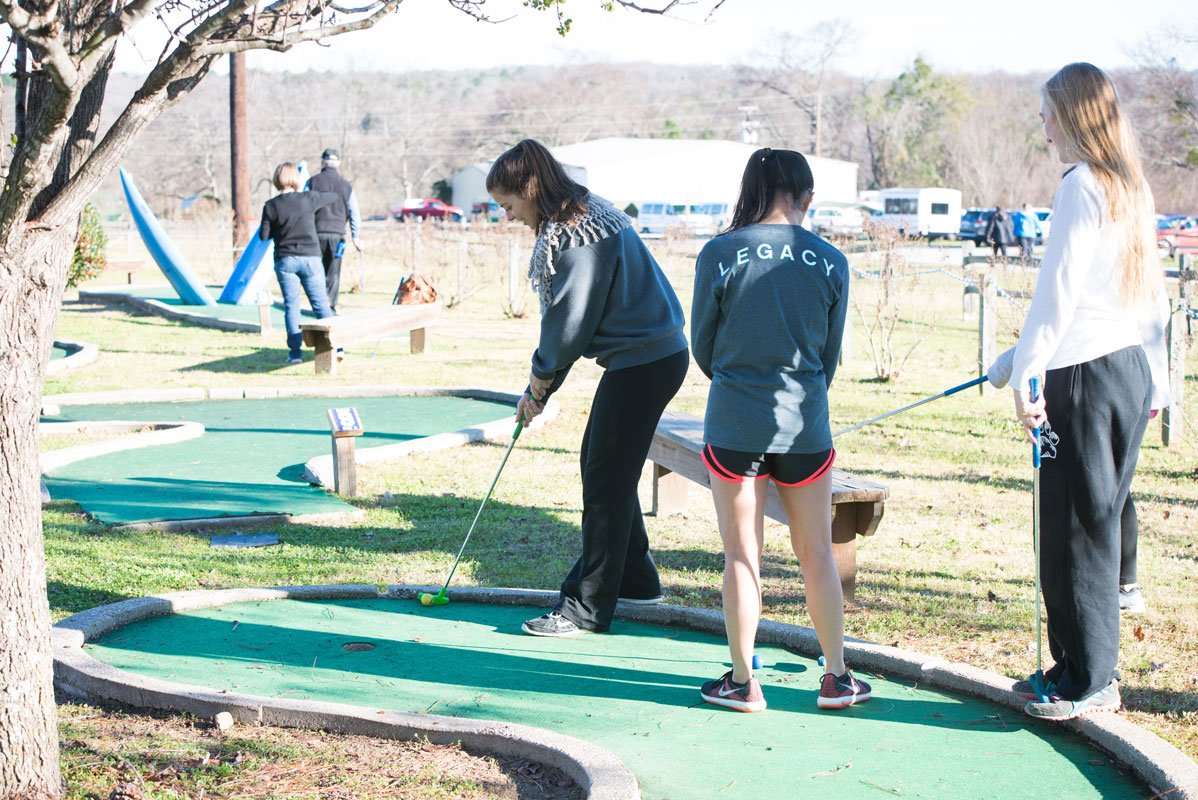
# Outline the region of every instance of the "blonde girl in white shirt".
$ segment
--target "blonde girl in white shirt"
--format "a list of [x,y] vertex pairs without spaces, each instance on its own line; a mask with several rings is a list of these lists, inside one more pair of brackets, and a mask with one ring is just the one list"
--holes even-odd
[[[1053,666],[1044,673],[1050,694],[1047,702],[1039,702],[1027,681],[1018,682],[1014,691],[1029,698],[1028,715],[1060,721],[1094,712],[1118,710],[1121,704],[1116,677],[1119,630],[1118,590],[1120,555],[1120,522],[1150,410],[1167,404],[1159,389],[1154,398],[1151,361],[1161,361],[1163,273],[1155,248],[1151,194],[1143,174],[1133,132],[1109,76],[1091,64],[1075,63],[1065,66],[1043,86],[1040,111],[1046,137],[1062,162],[1070,165],[1055,196],[1052,227],[1032,303],[1015,350],[1011,378],[1016,414],[1031,441],[1036,427],[1043,425],[1040,514],[1042,584]],[[1045,374],[1043,395],[1033,403],[1028,390],[1031,377]]]

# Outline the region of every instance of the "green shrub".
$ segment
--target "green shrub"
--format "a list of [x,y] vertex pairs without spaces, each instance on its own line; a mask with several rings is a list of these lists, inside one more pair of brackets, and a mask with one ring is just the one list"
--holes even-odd
[[73,288],[86,281],[99,276],[106,266],[106,248],[109,240],[102,226],[98,212],[92,204],[88,203],[84,209],[78,237],[68,276],[67,286]]

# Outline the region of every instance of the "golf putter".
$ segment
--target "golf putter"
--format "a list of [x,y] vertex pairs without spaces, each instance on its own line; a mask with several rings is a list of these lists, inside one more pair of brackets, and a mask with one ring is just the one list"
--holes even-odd
[[968,388],[978,385],[987,380],[987,376],[982,376],[946,390],[938,394],[923,399],[903,407],[872,418],[845,429],[839,431],[833,434],[833,438],[862,427],[909,410],[930,402],[956,393]]
[[[1040,541],[1040,519],[1039,515],[1040,499],[1041,429],[1037,427],[1034,434],[1033,456],[1032,460],[1034,473],[1033,490],[1033,530],[1035,569],[1035,592],[1034,599],[1036,610],[1035,618],[1036,634],[1037,670],[1032,676],[1030,682],[1039,702],[1044,703],[1049,702],[1047,684],[1042,668],[1041,602]],[[1034,402],[1040,398],[1040,378],[1034,375],[1030,380],[1030,398]]]
[[459,564],[465,548],[505,466],[524,425],[523,414],[517,423],[510,442],[492,481],[489,489],[481,504],[463,541],[454,563],[442,588],[437,594],[419,593],[418,598],[423,606],[448,604],[447,588]]

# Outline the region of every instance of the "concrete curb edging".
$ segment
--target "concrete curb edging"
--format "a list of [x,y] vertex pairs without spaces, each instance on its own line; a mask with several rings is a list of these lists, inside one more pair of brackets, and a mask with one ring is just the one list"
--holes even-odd
[[52,343],[56,347],[70,351],[67,355],[59,359],[51,359],[47,366],[46,373],[47,377],[59,374],[97,361],[99,351],[95,344],[71,340],[61,340],[57,339]]
[[95,660],[81,648],[86,641],[135,620],[228,603],[284,599],[380,598],[378,586],[321,586],[189,591],[145,597],[93,608],[63,620],[52,628],[55,686],[65,694],[82,699],[104,699],[132,706],[187,712],[206,718],[226,710],[241,724],[308,728],[402,740],[421,737],[438,744],[459,744],[468,750],[537,761],[563,770],[595,800],[639,800],[640,792],[635,777],[611,752],[585,741],[531,726],[369,708],[325,702],[268,698],[171,683],[126,672]]
[[79,302],[123,304],[153,315],[176,321],[233,332],[260,333],[262,327],[256,322],[241,322],[181,311],[175,307],[152,298],[143,298],[128,293],[129,289],[154,288],[159,287],[130,286],[124,287],[125,291],[96,289],[79,291]]
[[131,449],[176,443],[202,436],[205,430],[202,424],[194,422],[97,421],[81,423],[39,423],[39,435],[44,436],[94,432],[105,432],[114,433],[129,432],[134,434],[124,438],[86,444],[44,452],[39,457],[40,470],[43,474],[78,461]]

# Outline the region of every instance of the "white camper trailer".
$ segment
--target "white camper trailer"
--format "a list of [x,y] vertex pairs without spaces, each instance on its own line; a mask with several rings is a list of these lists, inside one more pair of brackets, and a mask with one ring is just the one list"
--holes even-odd
[[878,220],[897,229],[906,236],[926,238],[930,240],[938,238],[954,238],[959,233],[962,196],[960,190],[941,188],[893,188],[878,191],[878,200],[882,207],[882,213]]

